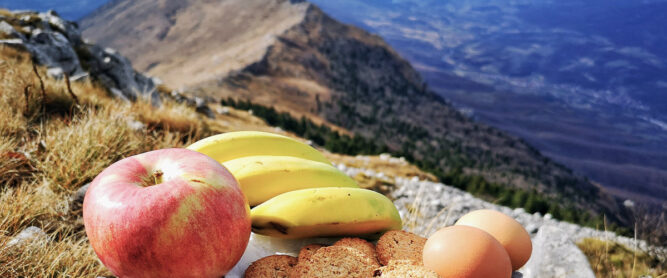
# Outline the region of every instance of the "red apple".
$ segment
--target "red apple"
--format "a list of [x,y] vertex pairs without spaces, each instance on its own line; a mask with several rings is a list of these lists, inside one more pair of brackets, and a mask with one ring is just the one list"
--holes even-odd
[[222,277],[238,262],[247,246],[251,229],[250,213],[248,203],[234,177],[219,163],[203,154],[185,149],[165,149],[145,153],[120,160],[107,168],[95,178],[85,196],[83,207],[83,215],[86,233],[93,248],[103,264],[119,277]]

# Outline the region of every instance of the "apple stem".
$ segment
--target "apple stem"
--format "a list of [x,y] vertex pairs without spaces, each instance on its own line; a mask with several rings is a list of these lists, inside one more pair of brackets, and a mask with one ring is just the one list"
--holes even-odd
[[152,174],[154,181],[154,185],[160,184],[162,181],[162,177],[164,173],[162,171],[158,170],[157,170]]

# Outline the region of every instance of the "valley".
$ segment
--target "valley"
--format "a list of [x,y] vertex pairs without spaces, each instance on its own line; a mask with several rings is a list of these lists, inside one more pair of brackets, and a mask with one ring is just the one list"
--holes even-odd
[[519,1],[508,3],[501,1],[402,1],[389,3],[384,1],[317,1],[313,1],[336,18],[379,34],[403,56],[413,64],[433,90],[471,117],[525,139],[549,157],[615,192],[617,196],[650,202],[660,207],[667,198],[667,153],[664,147],[667,143],[664,78],[666,72],[664,44],[664,19],[658,15],[667,8],[664,1],[637,2],[620,0],[612,5],[598,1],[579,2],[575,1]]

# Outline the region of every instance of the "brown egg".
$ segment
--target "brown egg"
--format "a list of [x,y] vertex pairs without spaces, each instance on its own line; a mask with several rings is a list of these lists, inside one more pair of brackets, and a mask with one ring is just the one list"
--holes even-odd
[[512,276],[511,262],[509,257],[503,246],[488,233],[476,228],[467,226],[451,226],[439,230],[428,238],[423,249],[423,260],[424,266],[434,271],[444,278],[454,277],[459,278],[508,278]]
[[458,220],[454,225],[463,225],[475,227],[485,231],[490,234],[503,245],[509,255],[512,262],[512,269],[516,270],[522,267],[530,258],[532,251],[532,244],[531,239],[528,233],[521,224],[514,219],[500,212],[492,210],[476,210],[465,215]]

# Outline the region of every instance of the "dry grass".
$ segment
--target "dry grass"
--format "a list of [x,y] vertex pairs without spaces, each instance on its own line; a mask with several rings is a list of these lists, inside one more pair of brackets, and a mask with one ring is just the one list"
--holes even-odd
[[34,169],[29,159],[25,154],[15,151],[17,144],[12,138],[0,136],[0,180],[4,180],[7,185],[15,185],[19,183]]
[[370,176],[362,172],[361,172],[356,175],[353,178],[359,185],[361,188],[370,189],[383,194],[387,196],[395,189],[395,181],[393,177],[382,177]]
[[[37,68],[45,87],[42,93],[39,77],[33,72],[30,56],[21,51],[0,45],[0,148],[0,277],[91,277],[112,275],[99,262],[88,242],[82,225],[81,212],[73,207],[69,198],[81,186],[89,182],[102,170],[122,158],[147,151],[171,147],[182,147],[202,138],[216,133],[238,129],[270,129],[260,120],[236,111],[213,120],[204,117],[188,106],[166,101],[162,107],[155,109],[145,102],[127,103],[110,98],[105,90],[90,82],[73,82],[72,89],[80,101],[77,106],[67,89],[64,81],[47,78],[43,68]],[[30,226],[37,226],[47,233],[47,239],[21,246],[7,247],[7,243],[16,235]],[[145,128],[132,128],[129,122],[141,122]]]
[[385,155],[380,156],[376,155],[370,156],[364,156],[360,155],[356,156],[350,156],[332,153],[328,152],[324,152],[326,157],[333,162],[342,163],[351,167],[368,169],[372,169],[377,172],[381,172],[394,177],[407,177],[405,178],[417,177],[422,180],[437,181],[437,178],[432,174],[422,171],[417,167],[403,160]]
[[201,116],[194,112],[192,108],[186,105],[173,102],[166,102],[158,108],[154,108],[148,102],[134,102],[131,107],[131,111],[143,111],[137,115],[137,120],[146,124],[149,129],[171,131],[189,135],[191,137],[200,137],[202,132],[206,132],[209,129],[205,121],[200,120]]
[[[101,111],[89,110],[67,122],[55,120],[47,122],[40,132],[41,141],[45,142],[44,150],[38,163],[39,168],[55,190],[74,190],[92,179],[111,163],[124,157],[142,152],[151,149],[152,146],[147,146],[140,134],[132,130],[127,124],[123,116],[111,116],[109,112],[105,108]],[[120,113],[127,112],[121,110]]]
[[663,209],[662,210],[653,206],[641,203],[637,203],[632,207],[632,211],[635,222],[635,229],[637,233],[637,237],[645,240],[650,244],[658,246],[667,246],[667,211]]
[[653,277],[661,277],[667,270],[657,259],[651,257],[646,254],[624,246],[615,242],[602,240],[593,238],[587,238],[577,243],[578,246],[588,258],[589,262],[597,277],[617,277],[621,278],[628,277],[639,277],[645,275],[649,275]]

